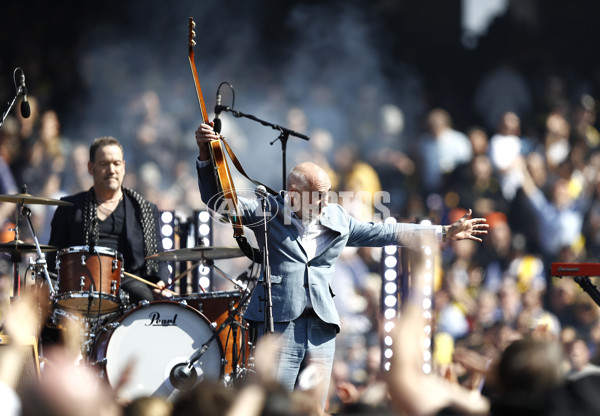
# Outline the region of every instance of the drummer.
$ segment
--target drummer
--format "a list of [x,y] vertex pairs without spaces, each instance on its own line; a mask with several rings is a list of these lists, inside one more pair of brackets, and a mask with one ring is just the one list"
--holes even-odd
[[[122,186],[125,173],[125,164],[123,148],[117,139],[110,137],[101,137],[94,140],[89,151],[88,172],[93,178],[93,188],[62,199],[74,205],[57,207],[51,225],[51,232],[49,244],[60,249],[77,246],[106,247],[117,251],[123,255],[123,267],[126,272],[156,284],[159,288],[163,288],[169,283],[169,272],[166,263],[144,259],[149,256],[163,250],[157,206],[143,198],[139,193]],[[151,301],[164,295],[161,289],[151,288],[141,280],[124,275],[120,286],[129,296],[129,302],[136,303],[143,300]],[[48,264],[51,271],[55,270],[56,253],[48,256]]]

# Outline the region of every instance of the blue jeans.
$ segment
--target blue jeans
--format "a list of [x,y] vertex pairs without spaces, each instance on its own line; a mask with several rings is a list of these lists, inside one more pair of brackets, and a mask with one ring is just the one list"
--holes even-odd
[[[334,358],[335,346],[336,326],[321,321],[317,316],[302,317],[290,322],[274,323],[275,336],[279,334],[280,350],[279,358],[275,360],[276,381],[290,391],[294,390],[304,359],[306,365],[311,364],[323,375],[324,390],[322,404],[325,405],[326,401]],[[257,326],[257,336],[262,336],[264,332],[263,324]]]

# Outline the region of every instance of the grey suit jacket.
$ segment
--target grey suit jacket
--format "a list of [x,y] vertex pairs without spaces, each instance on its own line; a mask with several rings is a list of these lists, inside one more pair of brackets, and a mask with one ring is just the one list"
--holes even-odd
[[[319,218],[321,225],[331,230],[337,236],[310,260],[300,243],[298,229],[291,223],[284,192],[280,192],[277,196],[267,196],[268,246],[271,272],[273,315],[274,322],[287,322],[298,318],[304,310],[309,296],[314,310],[321,320],[336,326],[339,333],[340,321],[333,299],[334,295],[330,284],[334,273],[334,266],[344,247],[377,247],[389,245],[406,245],[416,233],[439,234],[439,226],[400,223],[396,224],[385,224],[358,221],[347,213],[340,205],[331,204],[326,207]],[[258,201],[237,196],[244,222],[254,233],[261,248],[264,244],[264,226],[262,209]],[[199,187],[202,198],[209,208],[219,211],[218,192],[212,165],[203,167],[202,162],[197,161]],[[264,285],[258,284],[254,291],[244,317],[253,321],[264,321]]]

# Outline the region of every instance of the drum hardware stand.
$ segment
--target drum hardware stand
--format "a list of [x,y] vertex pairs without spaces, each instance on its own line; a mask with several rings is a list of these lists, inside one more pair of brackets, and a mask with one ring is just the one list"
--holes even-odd
[[[232,369],[231,376],[226,379],[225,382],[226,386],[230,386],[251,368],[253,365],[246,366],[240,365],[240,359],[243,364],[247,359],[250,363],[251,350],[246,357],[246,351],[242,348],[242,353],[238,355],[238,334],[239,328],[243,326],[243,323],[236,320],[234,320],[232,324],[232,334],[233,338],[232,347]],[[242,347],[250,340],[245,340],[242,334]]]
[[209,267],[213,268],[216,271],[222,276],[233,284],[239,289],[243,291],[247,290],[247,285],[239,281],[235,280],[230,277],[222,270],[217,266],[215,265],[213,260],[211,259],[206,259],[200,262],[207,267]]
[[[238,357],[238,347],[237,343],[238,335],[238,328],[242,326],[242,323],[234,320],[232,332],[233,332],[233,341],[232,348],[233,352],[232,361],[232,382],[236,381],[239,377],[249,370],[254,365],[249,365],[245,367],[241,367],[238,363],[242,357],[242,362],[248,361],[250,363],[252,354],[253,356],[252,346],[250,346],[248,353],[248,357],[245,357],[246,351],[244,348],[242,351],[242,356]],[[239,313],[240,308],[245,307],[249,300],[249,296],[252,292],[247,290],[242,297],[241,297],[237,308],[232,308],[231,312],[235,311],[234,317]],[[250,339],[242,340],[242,342],[249,343]]]
[[[21,285],[20,282],[19,269],[18,265],[22,260],[21,254],[16,251],[11,254],[11,260],[13,264],[13,297],[16,297],[20,295],[20,289]],[[13,231],[15,235],[14,241],[17,242],[19,241],[19,228],[20,208],[21,204],[17,202],[17,208],[15,212],[15,224],[14,228],[10,228],[9,231]],[[27,189],[26,185],[24,185],[23,189],[25,194]]]
[[[243,324],[235,319],[235,316],[239,315],[241,309],[245,307],[249,300],[250,295],[252,292],[246,287],[238,303],[238,307],[232,306],[229,309],[229,315],[227,320],[222,325],[227,323],[228,320],[231,320],[232,330],[233,339],[232,346],[232,381],[236,380],[241,375],[237,372],[240,370],[239,365],[240,356],[238,356],[238,329]],[[245,358],[242,354],[242,359]],[[221,327],[219,332],[221,332]]]
[[[48,285],[50,292],[51,296],[54,296],[55,292],[54,287],[50,278],[47,267],[47,264],[44,253],[42,252],[30,218],[31,214],[31,210],[22,204],[21,209],[22,214],[26,217],[31,232],[34,239],[37,254],[36,267],[41,269]],[[15,229],[15,236],[19,232]],[[24,188],[24,193],[26,193],[26,185]]]
[[[192,218],[188,217],[186,220],[182,220],[179,216],[174,215],[175,235],[179,237],[179,248],[187,248],[188,244],[188,237],[192,229]],[[188,280],[187,276],[188,272],[192,271],[197,264],[177,275],[172,281],[170,285],[165,286],[170,289],[179,279],[179,294],[181,295],[187,292]],[[180,261],[178,269],[173,268],[180,271],[187,267],[187,261]]]

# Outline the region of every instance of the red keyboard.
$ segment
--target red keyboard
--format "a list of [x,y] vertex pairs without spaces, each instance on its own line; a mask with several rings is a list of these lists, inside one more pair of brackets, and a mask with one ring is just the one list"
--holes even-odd
[[551,268],[551,276],[556,276],[560,277],[565,276],[600,276],[600,263],[552,263]]

